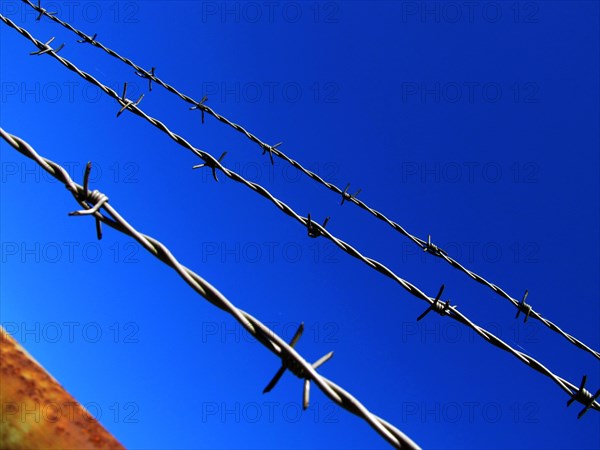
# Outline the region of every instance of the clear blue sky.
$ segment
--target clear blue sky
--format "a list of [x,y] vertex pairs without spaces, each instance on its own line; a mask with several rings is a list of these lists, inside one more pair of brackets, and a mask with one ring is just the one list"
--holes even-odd
[[[148,69],[197,100],[208,94],[208,105],[273,144],[283,140],[282,150],[340,187],[363,188],[359,197],[421,238],[428,236],[460,261],[519,299],[528,288],[528,302],[540,313],[597,350],[600,346],[599,225],[599,7],[596,1],[482,2],[307,2],[123,1],[42,2],[65,20]],[[86,160],[94,161],[91,187],[107,194],[112,205],[141,231],[163,241],[180,260],[220,289],[229,299],[290,339],[301,320],[307,329],[296,348],[311,362],[332,349],[336,354],[320,370],[425,448],[512,448],[575,449],[600,447],[600,416],[593,410],[577,421],[580,404],[566,408],[567,395],[549,380],[450,319],[433,314],[416,323],[426,306],[396,284],[321,239],[309,239],[304,228],[245,187],[223,178],[216,184],[209,171],[190,169],[201,161],[139,117],[127,112],[117,119],[118,104],[48,56],[28,56],[35,46],[3,24],[0,28],[0,126],[28,141],[40,154],[62,164],[80,182]],[[98,243],[92,219],[66,216],[78,206],[68,193],[33,163],[1,143],[1,323],[128,448],[376,449],[389,447],[366,423],[336,407],[313,386],[310,409],[300,415],[302,382],[288,372],[269,395],[260,393],[281,363],[248,336],[232,318],[197,296],[177,275],[127,238],[109,229]],[[146,94],[139,107],[215,157],[228,150],[224,165],[263,185],[302,215],[331,216],[328,229],[433,296],[444,282],[445,296],[469,317],[573,383],[587,373],[589,390],[600,388],[599,361],[534,321],[514,320],[515,308],[485,287],[419,249],[391,228],[307,178],[277,159],[273,168],[255,143],[208,116],[202,126],[199,113],[155,84],[153,91],[131,69],[46,19],[36,22],[34,13],[19,1],[1,1],[1,12],[41,40],[67,44],[60,54],[116,90],[129,81],[129,98]]]

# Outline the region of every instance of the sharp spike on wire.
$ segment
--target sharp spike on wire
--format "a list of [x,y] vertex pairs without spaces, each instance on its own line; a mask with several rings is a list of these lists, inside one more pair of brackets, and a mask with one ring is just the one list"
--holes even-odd
[[[216,172],[217,166],[215,162],[211,160],[212,161],[207,161],[201,164],[192,166],[192,169],[198,169],[204,167],[210,167],[212,171],[213,177],[217,182],[219,181]],[[221,163],[224,158],[227,154],[229,152],[225,151],[221,155],[218,159],[218,163]]]
[[200,102],[198,102],[193,106],[188,109],[193,110],[200,110],[201,112],[201,123],[204,124],[205,122],[205,108],[203,108],[204,103],[208,100],[208,97],[205,95]]
[[39,14],[36,19],[36,21],[40,21],[43,15],[45,15],[52,16],[57,14],[57,12],[51,12],[41,7],[41,0],[38,0],[38,4],[36,9],[38,10]]
[[144,94],[141,94],[137,101],[134,102],[130,100],[126,97],[127,89],[127,82],[124,83],[123,93],[121,97],[121,100],[124,104],[118,112],[116,116],[118,118],[125,110],[130,108],[132,106],[136,106],[140,103],[144,96]]
[[91,38],[87,35],[84,34],[84,38],[76,41],[79,43],[94,43],[95,40],[98,35],[96,32]]
[[526,290],[522,299],[518,304],[517,306],[518,310],[516,314],[515,319],[518,318],[522,311],[525,314],[524,323],[526,323],[529,317],[532,310],[531,306],[525,302],[528,296],[528,290]]
[[[107,196],[97,191],[89,192],[89,181],[92,165],[91,161],[87,162],[84,172],[82,192],[78,196],[79,200],[83,202],[96,202],[93,206],[88,209],[86,209],[70,212],[68,216],[76,216],[95,215],[105,203],[109,200]],[[98,240],[102,240],[102,230],[100,218],[95,217],[96,232]]]

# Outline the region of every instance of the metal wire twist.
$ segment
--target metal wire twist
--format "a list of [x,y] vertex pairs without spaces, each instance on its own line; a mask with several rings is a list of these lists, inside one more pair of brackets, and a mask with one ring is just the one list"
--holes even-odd
[[[132,102],[123,98],[110,88],[104,85],[93,77],[77,68],[74,64],[50,50],[45,53],[58,60],[62,64],[96,86],[119,102],[122,106],[147,120],[162,131],[169,135],[172,139],[204,160],[206,165],[214,170],[218,169],[231,179],[243,184],[275,204],[282,212],[298,221],[316,236],[325,236],[345,252],[362,261],[370,267],[394,280],[412,295],[432,305],[438,303],[439,298],[433,298],[428,296],[416,286],[400,277],[380,262],[368,257],[363,256],[357,249],[328,232],[323,226],[297,214],[293,209],[275,197],[261,185],[247,180],[237,173],[226,168],[210,154],[194,147],[182,137],[174,133],[162,122],[146,114],[137,106],[137,102]],[[443,310],[447,316],[469,327],[488,342],[518,358],[523,363],[551,379],[572,398],[578,390],[577,386],[558,376],[532,357],[515,349],[490,332],[471,321],[454,307],[448,304]],[[36,39],[26,30],[15,24],[9,19],[0,14],[0,19],[5,23],[35,44],[39,49],[46,49],[47,45]],[[600,412],[600,404],[594,399],[589,407]]]
[[[373,414],[353,396],[332,381],[321,375],[296,350],[273,331],[256,318],[232,304],[224,295],[199,275],[180,263],[163,243],[138,231],[123,218],[108,202],[107,197],[98,192],[93,195],[82,186],[74,182],[64,168],[58,164],[41,156],[26,142],[0,128],[0,135],[5,141],[22,154],[36,162],[45,170],[64,185],[82,207],[84,212],[88,212],[98,220],[116,230],[133,238],[155,257],[173,269],[199,294],[215,306],[231,315],[258,341],[287,364],[293,363],[293,367],[305,378],[315,382],[325,395],[341,407],[363,419],[394,447],[416,449],[420,448],[410,438],[386,421]],[[101,213],[103,209],[107,215]]]
[[[202,113],[202,123],[204,123],[204,113],[208,113],[219,121],[227,125],[246,136],[249,140],[259,145],[264,153],[268,153],[273,163],[273,154],[302,172],[313,180],[342,196],[341,204],[348,200],[389,225],[424,250],[433,255],[443,259],[454,268],[461,271],[477,282],[491,289],[498,295],[512,303],[517,309],[521,311],[521,302],[515,299],[499,286],[487,280],[464,266],[440,248],[431,243],[431,238],[426,241],[410,233],[399,224],[357,198],[360,188],[356,193],[351,195],[347,192],[349,185],[343,190],[334,184],[325,180],[317,174],[304,167],[297,161],[291,158],[277,148],[281,143],[269,145],[243,127],[221,115],[205,104],[207,98],[197,101],[165,82],[155,75],[155,66],[149,72],[137,64],[96,40],[97,34],[91,37],[56,16],[55,13],[49,12],[42,8],[40,4],[36,5],[29,0],[21,0],[39,13],[40,17],[45,16],[73,32],[81,38],[78,42],[90,44],[101,49],[134,69],[138,76],[148,79],[150,92],[152,90],[151,85],[153,81],[193,106],[189,109],[199,109]],[[547,327],[567,339],[570,343],[600,359],[600,352],[593,349],[549,320],[545,318],[528,305],[529,309],[528,317],[532,317],[541,322]]]

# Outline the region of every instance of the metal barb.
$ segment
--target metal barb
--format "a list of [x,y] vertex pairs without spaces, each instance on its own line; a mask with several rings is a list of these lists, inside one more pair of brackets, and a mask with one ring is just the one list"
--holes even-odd
[[43,15],[47,15],[52,16],[57,14],[57,12],[50,12],[45,9],[41,7],[41,0],[38,0],[37,10],[39,11],[39,15],[37,16],[36,21],[40,21]]
[[447,252],[442,249],[438,246],[432,243],[431,239],[431,235],[428,235],[428,240],[425,245],[426,246],[422,249],[426,252],[428,252],[436,256],[440,257],[443,255],[447,255]]
[[[322,235],[321,230],[317,227],[315,225],[311,218],[310,212],[307,217],[308,236],[312,238],[316,238]],[[326,217],[322,225],[322,229],[326,227],[330,219],[330,217]]]
[[528,294],[528,290],[526,290],[522,299],[518,304],[517,306],[518,310],[515,319],[519,317],[520,313],[522,312],[525,314],[524,323],[526,323],[529,317],[532,310],[531,306],[530,305],[526,303],[526,301]]
[[132,106],[136,106],[140,103],[144,96],[144,94],[141,94],[137,101],[133,102],[133,101],[126,98],[127,84],[125,81],[124,86],[123,93],[121,99],[121,100],[124,104],[117,114],[116,117],[118,118],[125,110],[130,108]]
[[84,35],[84,38],[76,41],[79,43],[93,43],[95,40],[98,34],[96,32],[91,38],[87,35]]
[[342,193],[342,197],[341,204],[342,206],[346,200],[350,200],[357,197],[358,195],[361,191],[361,189],[358,189],[354,194],[350,194],[349,195],[348,190],[350,186],[349,182],[346,187]]
[[205,108],[202,107],[207,100],[208,100],[208,96],[203,96],[202,101],[198,102],[193,106],[188,109],[193,110],[197,110],[197,109],[201,111],[201,123],[204,124],[205,122]]
[[144,71],[135,71],[135,74],[140,77],[148,79],[149,85],[149,90],[151,93],[152,89],[152,84],[153,78],[155,75],[155,67],[152,67],[150,72]]
[[567,407],[571,405],[575,400],[583,404],[584,408],[579,413],[577,418],[580,419],[589,409],[593,407],[596,400],[600,395],[600,389],[593,395],[585,389],[585,385],[587,380],[587,376],[585,374],[582,378],[582,381],[578,389],[573,393],[571,397],[567,402]]
[[[88,188],[89,186],[89,180],[92,164],[90,160],[86,165],[84,173],[82,194],[81,192],[78,197],[81,202],[93,203],[93,206],[88,209],[74,211],[67,214],[70,216],[96,215],[94,214],[109,200],[107,196],[96,190],[90,192]],[[102,240],[102,235],[101,222],[99,218],[95,216],[97,240]]]
[[440,301],[441,296],[445,287],[444,283],[440,288],[440,289],[432,304],[417,318],[417,322],[424,318],[427,314],[433,310],[437,312],[442,316],[447,314],[447,312],[451,306],[450,304],[450,300],[443,302]]
[[48,44],[52,43],[55,39],[55,37],[52,37],[49,41],[37,46],[41,49],[40,50],[33,52],[30,53],[30,55],[42,55],[49,52],[52,52],[56,54],[66,45],[64,43],[62,44],[55,50]]
[[[216,171],[217,167],[216,165],[217,164],[212,161],[207,161],[205,163],[193,166],[192,169],[198,169],[204,167],[210,167],[212,171],[213,177],[217,183],[219,181],[217,175]],[[224,158],[227,154],[228,152],[226,151],[221,154],[221,155],[217,160],[220,164]]]
[[266,144],[262,145],[263,149],[262,155],[264,155],[267,151],[269,154],[270,160],[272,165],[274,165],[273,150],[280,146],[283,142],[280,142],[276,144],[271,146]]
[[[309,407],[310,385],[310,379],[306,370],[296,360],[285,355],[282,355],[282,365],[271,380],[263,390],[263,394],[270,392],[274,388],[287,369],[299,378],[304,379],[303,396],[303,409],[305,410]],[[313,369],[317,369],[326,362],[333,356],[333,350],[317,360],[312,365]],[[304,324],[301,323],[298,329],[290,342],[290,347],[294,347],[300,338],[304,330]]]

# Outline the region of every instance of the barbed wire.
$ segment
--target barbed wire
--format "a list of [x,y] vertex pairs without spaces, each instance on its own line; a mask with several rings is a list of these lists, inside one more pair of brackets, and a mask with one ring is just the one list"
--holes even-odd
[[[308,363],[293,347],[294,342],[288,344],[272,330],[256,318],[235,306],[218,290],[196,273],[179,262],[166,246],[159,241],[138,231],[123,218],[108,202],[108,197],[97,190],[92,191],[88,189],[89,172],[92,164],[87,164],[83,186],[74,182],[62,166],[41,156],[26,142],[0,128],[0,136],[10,145],[22,154],[34,161],[66,187],[83,209],[69,215],[92,215],[98,223],[103,223],[120,232],[133,238],[155,257],[173,269],[199,294],[214,305],[232,316],[259,342],[281,359],[283,367],[306,381],[314,381],[324,394],[341,407],[363,419],[395,448],[419,449],[418,445],[402,432],[386,421],[373,414],[354,397],[345,390],[330,380],[316,372],[319,361],[313,364]],[[323,357],[329,359],[333,351]],[[307,401],[304,401],[304,410],[308,407]],[[103,215],[101,210],[105,211],[109,215]],[[305,389],[305,397],[309,390]]]
[[215,177],[217,168],[231,179],[243,184],[269,200],[287,215],[295,219],[307,228],[309,236],[314,238],[324,236],[330,240],[342,250],[395,281],[411,294],[429,304],[429,308],[420,316],[418,320],[433,309],[441,315],[449,317],[469,327],[489,343],[511,354],[528,366],[551,379],[564,391],[570,396],[572,401],[576,400],[585,405],[586,411],[591,408],[600,411],[600,405],[592,395],[582,387],[578,389],[574,384],[555,374],[538,361],[526,354],[515,349],[490,332],[479,326],[470,320],[447,301],[443,303],[440,299],[444,286],[440,290],[435,298],[428,296],[415,285],[400,277],[380,262],[365,256],[352,246],[331,234],[325,229],[328,219],[321,225],[311,220],[310,214],[306,217],[302,217],[286,204],[273,196],[270,192],[260,185],[247,180],[237,173],[226,168],[220,162],[224,155],[217,160],[210,154],[194,147],[182,137],[174,133],[162,122],[146,114],[138,107],[141,97],[135,102],[126,98],[126,88],[121,98],[115,91],[101,83],[92,76],[81,70],[68,60],[58,55],[49,45],[54,38],[46,43],[41,42],[35,38],[26,30],[15,24],[9,19],[0,14],[0,20],[17,31],[37,46],[39,50],[30,54],[49,54],[65,66],[96,86],[119,102],[122,107],[118,115],[127,109],[142,117],[167,134],[178,143],[191,151],[204,160],[204,164],[195,167],[205,166],[211,168]]
[[155,67],[148,71],[122,55],[104,45],[96,39],[97,35],[89,36],[42,7],[40,1],[37,6],[29,0],[21,0],[39,13],[37,20],[44,16],[61,25],[77,35],[82,39],[79,43],[88,43],[101,49],[134,69],[137,75],[149,80],[149,90],[151,90],[153,81],[193,106],[189,109],[199,109],[202,113],[202,123],[204,123],[204,113],[208,113],[219,121],[244,134],[248,139],[257,144],[263,149],[263,154],[268,152],[273,164],[273,154],[279,158],[284,160],[309,177],[342,197],[342,204],[346,201],[351,202],[383,221],[402,234],[425,251],[444,260],[453,267],[461,271],[477,282],[491,289],[497,294],[512,303],[517,309],[516,319],[522,311],[525,316],[525,322],[530,316],[541,322],[547,327],[567,339],[570,343],[600,359],[600,353],[565,331],[533,309],[530,304],[526,303],[527,290],[522,300],[516,300],[499,286],[487,280],[473,271],[465,267],[437,245],[433,244],[430,237],[426,240],[420,238],[407,231],[399,224],[357,198],[360,189],[354,194],[348,193],[349,183],[344,190],[332,183],[327,181],[278,149],[280,144],[269,145],[240,125],[221,115],[205,104],[207,97],[203,97],[202,101],[197,101],[165,82],[155,75]]

